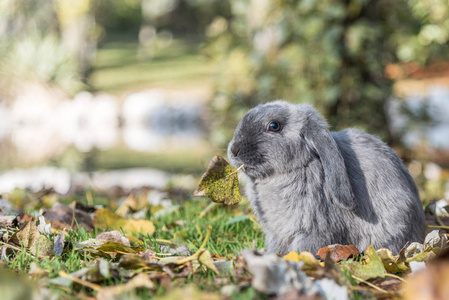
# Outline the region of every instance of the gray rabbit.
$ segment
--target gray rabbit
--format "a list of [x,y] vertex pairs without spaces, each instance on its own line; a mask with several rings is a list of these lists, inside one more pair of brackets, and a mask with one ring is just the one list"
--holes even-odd
[[417,188],[410,174],[395,152],[375,136],[353,129],[330,133],[327,123],[310,105],[302,104],[295,105],[284,101],[276,101],[258,106],[248,111],[238,125],[233,138],[228,147],[228,156],[234,168],[244,164],[243,171],[247,178],[246,195],[266,235],[267,251],[285,254],[291,251],[309,251],[314,253],[322,247],[333,244],[354,244],[361,251],[371,244],[376,248],[386,247],[396,253],[408,242],[422,242],[425,231],[425,219]]

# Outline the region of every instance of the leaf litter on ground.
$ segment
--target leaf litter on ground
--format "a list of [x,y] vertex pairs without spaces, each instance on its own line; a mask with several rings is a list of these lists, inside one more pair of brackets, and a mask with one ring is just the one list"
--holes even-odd
[[[135,210],[156,211],[146,203],[147,196],[134,191],[124,197],[126,206],[117,206],[121,216],[112,209],[98,207],[85,207],[72,201],[71,206],[58,203],[45,210],[52,217],[11,216],[0,224],[0,247],[3,262],[1,268],[11,268],[41,280],[37,289],[41,293],[47,293],[56,288],[69,293],[105,299],[142,292],[153,295],[159,294],[158,289],[171,289],[177,286],[173,292],[162,293],[168,297],[180,289],[179,285],[195,283],[194,294],[200,298],[207,295],[227,295],[231,298],[248,293],[249,298],[272,297],[279,299],[290,297],[306,299],[331,298],[338,294],[338,299],[369,298],[395,298],[404,295],[412,299],[420,280],[444,295],[445,291],[434,277],[448,278],[443,268],[438,267],[432,261],[437,261],[442,249],[447,248],[447,235],[440,231],[433,231],[427,235],[424,243],[412,243],[395,256],[389,249],[374,249],[371,245],[361,255],[352,245],[332,245],[322,248],[318,253],[302,252],[292,252],[283,257],[252,250],[241,251],[243,247],[229,248],[234,244],[227,244],[220,252],[217,247],[224,230],[232,230],[237,239],[245,234],[240,228],[251,231],[259,230],[244,220],[254,220],[246,209],[244,213],[210,208],[198,227],[200,212],[205,210],[199,206],[195,215],[179,217],[180,210],[168,212],[174,216],[162,222],[167,217],[158,217],[151,220],[128,218],[137,215]],[[231,168],[223,174],[236,175],[237,170]],[[58,262],[62,267],[52,267],[48,260]],[[76,262],[77,266],[66,271],[65,267]],[[215,189],[205,186],[204,193]],[[254,238],[261,240],[263,236],[259,233]],[[220,184],[215,185],[223,189],[230,188]],[[210,292],[210,285],[214,286],[215,292]],[[84,225],[79,227],[78,216]],[[415,284],[402,286],[409,281]],[[218,220],[222,220],[219,226],[215,225]],[[22,271],[20,266],[29,266]],[[209,223],[206,233],[204,226]],[[140,199],[138,203],[131,199]],[[57,223],[58,229],[52,227]]]

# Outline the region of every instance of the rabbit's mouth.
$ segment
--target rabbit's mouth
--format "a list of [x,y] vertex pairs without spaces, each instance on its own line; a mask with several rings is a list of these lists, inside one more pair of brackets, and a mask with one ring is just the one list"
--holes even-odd
[[255,168],[250,167],[246,165],[244,165],[243,168],[242,168],[245,173],[247,173],[255,170],[253,169]]
[[260,170],[258,170],[258,168],[254,166],[249,166],[245,164],[242,168],[243,172],[248,176],[254,178],[256,178],[260,176]]

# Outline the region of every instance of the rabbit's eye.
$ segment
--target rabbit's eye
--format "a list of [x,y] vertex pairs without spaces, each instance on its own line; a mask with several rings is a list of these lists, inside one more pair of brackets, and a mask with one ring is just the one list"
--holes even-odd
[[273,121],[268,124],[267,131],[275,132],[279,132],[281,129],[281,125],[277,122]]

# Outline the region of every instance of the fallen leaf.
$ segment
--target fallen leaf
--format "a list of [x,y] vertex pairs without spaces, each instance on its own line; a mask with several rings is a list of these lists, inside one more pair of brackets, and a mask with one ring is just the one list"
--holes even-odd
[[98,240],[96,239],[90,239],[80,242],[75,242],[75,249],[91,255],[91,256],[96,257],[98,256],[108,258],[114,258],[118,254],[122,255],[123,254],[132,254],[139,253],[145,249],[138,247],[130,247],[118,242]]
[[377,254],[381,260],[386,270],[386,271],[394,273],[401,273],[408,272],[410,269],[406,263],[401,261],[398,261],[398,257],[394,257],[392,253],[389,249],[383,248],[376,251]]
[[241,196],[238,179],[237,170],[232,167],[222,156],[215,156],[210,162],[207,170],[203,175],[197,188],[193,194],[193,196],[207,196],[211,201],[228,205],[238,204],[241,200]]
[[45,217],[42,215],[41,214],[38,218],[38,223],[39,223],[37,227],[39,232],[42,234],[51,234],[51,223],[46,224]]
[[305,251],[299,254],[293,251],[284,256],[284,259],[292,261],[299,262],[301,261],[305,263],[302,267],[302,271],[316,270],[320,267],[320,263],[319,262],[315,257],[314,255],[309,252]]
[[218,270],[214,264],[213,260],[212,260],[210,252],[208,250],[204,250],[203,252],[199,254],[198,260],[200,264],[204,266],[208,269],[212,270],[215,274],[219,274]]
[[62,255],[63,249],[64,249],[64,245],[66,229],[64,228],[61,234],[57,235],[55,238],[54,242],[54,246],[53,251],[54,249],[55,254],[60,255],[58,256]]
[[144,209],[145,208],[149,207],[150,202],[148,200],[148,196],[149,192],[147,190],[143,191],[139,192],[141,193],[130,193],[120,206],[116,209],[115,213],[123,217],[127,217],[130,213],[136,212]]
[[363,262],[359,262],[355,261],[344,265],[350,271],[353,276],[361,279],[366,280],[379,277],[384,278],[386,272],[383,264],[372,245],[370,245],[365,251],[365,259]]
[[[176,256],[171,256],[169,257],[165,257],[160,259],[158,263],[161,265],[177,264],[184,259],[188,257]],[[182,262],[182,264],[185,264],[185,262]]]
[[404,256],[407,258],[411,257],[419,253],[420,253],[424,252],[425,248],[426,247],[422,244],[417,242],[412,242],[405,250]]
[[179,247],[175,248],[173,248],[167,245],[160,245],[159,243],[159,249],[160,249],[162,253],[169,253],[173,255],[182,256],[189,256],[192,254],[191,252],[186,245],[183,245]]
[[320,257],[321,260],[324,260],[328,252],[329,254],[330,252],[330,256],[333,261],[338,262],[352,257],[356,257],[360,254],[359,253],[358,249],[353,245],[345,245],[336,244],[332,245],[326,246],[318,250],[317,254],[316,255]]
[[84,227],[87,231],[91,231],[94,227],[92,220],[91,214],[79,209],[74,208],[58,203],[57,203],[50,209],[45,211],[45,216],[46,220],[51,222],[53,228],[59,229],[61,230],[65,228],[69,230],[73,227],[75,228]]
[[141,273],[138,274],[125,284],[118,285],[110,287],[103,288],[98,292],[97,297],[98,300],[117,299],[126,299],[126,297],[119,297],[122,295],[133,291],[138,288],[142,288],[153,289],[155,287],[153,283],[149,278],[147,274]]
[[97,235],[96,240],[104,241],[108,241],[120,243],[124,245],[129,247],[131,246],[130,243],[129,239],[123,236],[121,232],[118,230],[113,230],[115,231],[102,232]]
[[0,228],[6,227],[8,226],[12,226],[17,217],[15,216],[0,216]]
[[36,241],[33,246],[30,247],[30,253],[35,254],[39,257],[47,256],[51,257],[55,254],[53,250],[54,246],[54,243],[47,238],[46,236],[42,235],[40,235]]
[[101,245],[105,243],[105,241],[103,241],[91,238],[92,239],[84,240],[86,241],[76,242],[74,243],[75,249],[80,249],[88,247],[96,248],[101,246]]
[[106,242],[96,249],[97,251],[101,251],[105,253],[130,253],[135,254],[133,253],[138,253],[144,250],[143,248],[135,247],[130,247],[117,242],[107,241],[109,242]]
[[278,257],[274,254],[260,254],[251,250],[246,249],[241,252],[244,258],[248,269],[253,275],[252,282],[252,287],[258,291],[267,294],[283,294],[293,289],[299,290],[306,295],[312,295],[318,293],[318,290],[311,280],[301,269],[303,263],[290,261]]
[[233,260],[223,260],[221,261],[215,261],[213,262],[219,274],[223,276],[224,275],[228,276],[233,275]]
[[127,219],[123,218],[107,209],[98,209],[95,213],[93,220],[95,227],[102,230],[113,229],[118,229],[122,230],[126,233],[142,233],[150,235],[154,234],[155,228],[154,224],[148,220],[141,220]]
[[425,236],[424,246],[427,246],[433,248],[439,247],[441,248],[446,246],[448,241],[448,239],[446,235],[442,234],[441,235],[439,230],[434,230]]
[[40,234],[37,228],[36,223],[34,218],[30,218],[32,219],[30,220],[23,225],[22,226],[17,232],[12,235],[8,242],[10,242],[18,246],[23,246],[27,248],[34,246],[35,242],[36,242],[40,235]]
[[150,268],[154,268],[156,264],[157,264],[159,260],[156,255],[156,252],[150,249],[148,249],[136,254],[131,254],[123,255],[120,259],[119,263],[119,267],[122,267],[128,269]]
[[[105,259],[100,259],[100,260],[81,269],[75,272],[54,278],[53,278],[48,281],[52,284],[62,286],[69,287],[75,282],[77,282],[72,279],[79,279],[88,283],[99,283],[104,281],[110,279],[112,273],[114,276],[112,277],[121,278],[120,272],[117,268],[108,263]],[[92,286],[97,286],[99,290],[102,288],[95,284]]]
[[406,262],[409,263],[413,261],[418,262],[427,262],[431,260],[436,257],[436,255],[440,250],[440,248],[427,248],[425,251],[414,255],[415,256],[410,257],[406,259]]

